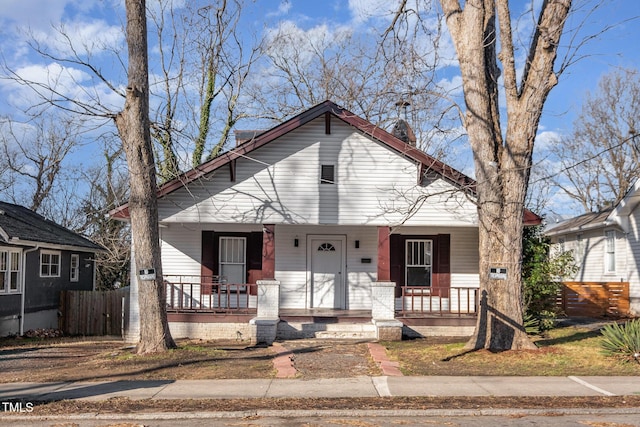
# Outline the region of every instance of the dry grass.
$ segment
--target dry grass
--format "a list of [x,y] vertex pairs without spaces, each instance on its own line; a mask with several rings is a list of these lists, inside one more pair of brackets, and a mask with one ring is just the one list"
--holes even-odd
[[485,350],[467,351],[463,348],[467,339],[423,339],[399,342],[385,343],[390,358],[400,362],[401,369],[405,375],[419,376],[424,375],[471,375],[482,376],[486,375],[545,376],[565,376],[574,375],[589,376],[608,375],[615,376],[640,375],[640,364],[624,362],[619,359],[603,354],[600,346],[601,336],[599,331],[580,327],[565,327],[550,331],[547,337],[533,339],[540,349],[536,350],[510,351],[495,353]]

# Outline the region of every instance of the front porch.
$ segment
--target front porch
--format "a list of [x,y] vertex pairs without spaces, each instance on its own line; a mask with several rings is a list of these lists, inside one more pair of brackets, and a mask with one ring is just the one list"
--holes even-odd
[[357,309],[309,308],[294,309],[280,307],[280,283],[275,280],[259,280],[254,284],[228,284],[218,276],[165,276],[167,295],[167,311],[172,333],[177,337],[184,335],[193,337],[242,339],[250,337],[252,341],[270,343],[277,339],[318,338],[336,338],[397,340],[404,336],[413,337],[443,335],[470,335],[475,325],[478,309],[477,288],[450,288],[446,290],[424,287],[400,286],[400,296],[396,298],[397,288],[393,282],[372,282],[372,310]]

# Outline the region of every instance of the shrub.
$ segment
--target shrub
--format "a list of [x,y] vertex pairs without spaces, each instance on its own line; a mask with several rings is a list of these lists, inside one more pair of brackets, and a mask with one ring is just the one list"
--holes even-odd
[[634,319],[623,324],[613,323],[603,326],[601,333],[603,337],[601,345],[606,353],[612,355],[619,356],[640,362],[640,319]]
[[539,334],[554,328],[558,311],[556,299],[561,286],[562,277],[571,277],[577,270],[572,252],[568,251],[552,251],[548,238],[542,237],[542,227],[531,227],[524,230],[523,241],[523,264],[522,268],[523,298],[523,306],[524,318],[529,320],[529,325],[525,324],[528,334]]

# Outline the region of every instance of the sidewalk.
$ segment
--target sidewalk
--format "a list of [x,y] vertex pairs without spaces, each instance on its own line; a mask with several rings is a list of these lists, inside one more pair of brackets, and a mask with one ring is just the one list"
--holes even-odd
[[299,379],[246,379],[212,380],[77,382],[43,383],[0,383],[0,401],[46,401],[66,399],[74,399],[91,401],[108,399],[114,397],[127,397],[131,399],[217,399],[246,398],[314,398],[420,396],[611,396],[640,395],[640,377],[611,377],[607,376],[589,377],[506,377],[486,376],[452,377],[448,376],[408,377],[381,376],[332,379],[303,380]]

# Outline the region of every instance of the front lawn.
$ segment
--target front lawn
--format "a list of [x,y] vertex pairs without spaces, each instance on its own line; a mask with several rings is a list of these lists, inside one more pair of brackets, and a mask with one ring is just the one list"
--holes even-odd
[[625,362],[613,357],[604,355],[600,346],[601,336],[599,330],[593,330],[587,327],[569,326],[550,330],[545,337],[536,337],[532,339],[538,346],[539,350],[507,351],[493,354],[487,350],[469,351],[464,349],[467,339],[462,338],[458,339],[428,338],[396,342],[384,342],[390,359],[400,362],[400,366],[404,375],[416,376],[427,375],[464,376],[471,375],[480,376],[484,375],[551,376],[563,376],[640,375],[640,364],[632,362]]

